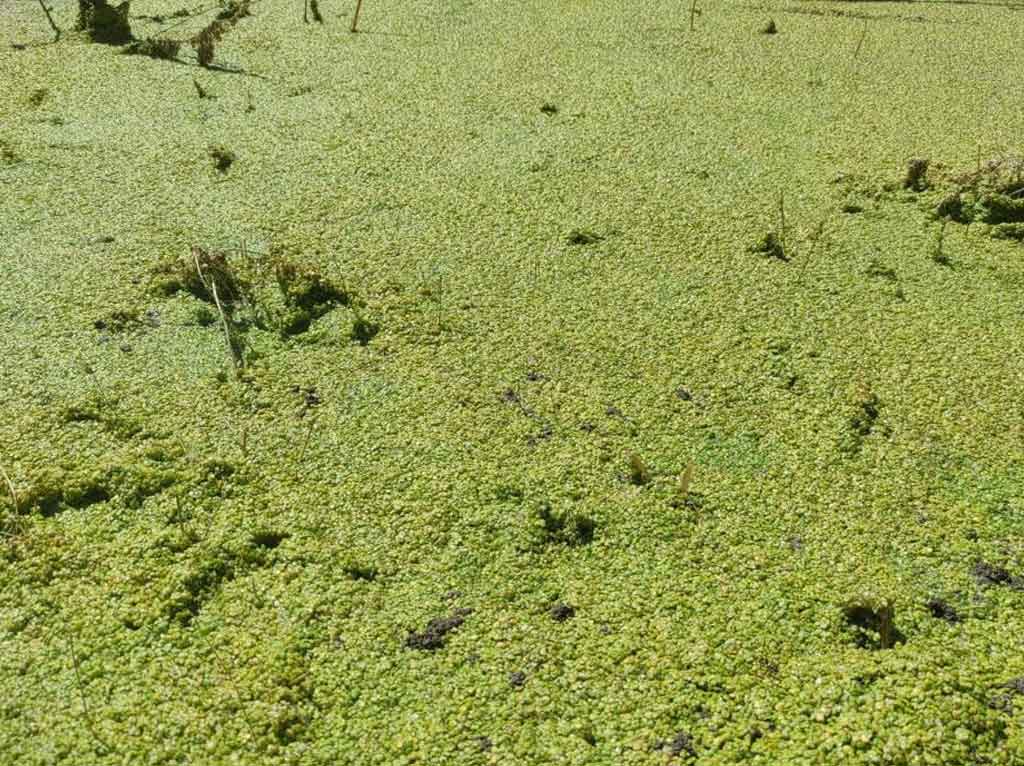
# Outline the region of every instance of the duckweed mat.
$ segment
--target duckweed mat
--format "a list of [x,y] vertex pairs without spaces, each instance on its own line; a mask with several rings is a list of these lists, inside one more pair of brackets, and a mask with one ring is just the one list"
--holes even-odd
[[352,34],[353,1],[243,0],[205,5],[159,0],[114,4],[54,1],[52,30],[37,2],[6,3],[0,26],[0,763],[47,764],[1006,764],[1024,763],[1024,377],[1024,113],[1021,109],[1021,3],[697,2],[366,0]]

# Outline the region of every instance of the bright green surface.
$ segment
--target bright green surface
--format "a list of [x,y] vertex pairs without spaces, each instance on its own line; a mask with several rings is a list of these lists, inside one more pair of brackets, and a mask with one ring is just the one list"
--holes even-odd
[[[303,25],[300,1],[262,0],[217,46],[217,64],[242,67],[264,79],[119,54],[71,33],[55,46],[36,3],[9,3],[0,13],[0,461],[22,499],[56,488],[59,502],[52,515],[21,508],[27,530],[0,545],[0,763],[664,764],[670,756],[653,748],[687,731],[700,763],[1024,763],[1024,695],[1012,708],[1001,685],[1024,674],[1024,592],[977,585],[971,568],[982,559],[1024,576],[1024,246],[987,237],[979,227],[950,224],[943,242],[951,267],[930,259],[938,227],[926,211],[941,195],[852,192],[864,212],[842,212],[849,190],[897,185],[909,157],[926,156],[952,172],[1024,147],[1024,11],[995,5],[789,2],[758,8],[738,1],[708,5],[689,32],[688,3],[365,1],[359,36],[346,32],[352,4],[322,0],[325,26]],[[187,255],[190,245],[276,247],[303,254],[364,302],[382,332],[365,347],[348,341],[355,312],[341,306],[283,342],[274,332],[248,332],[262,358],[222,383],[228,362],[218,327],[195,323],[199,301],[155,296],[147,286],[160,259]],[[855,647],[841,608],[855,598],[891,599],[905,643],[881,652]],[[597,524],[590,545],[546,544],[537,510],[588,517]],[[436,653],[404,646],[409,631],[463,607],[475,610]],[[791,262],[763,258],[747,250],[775,225],[783,193]],[[159,322],[111,335],[92,326],[116,310],[159,312]],[[672,507],[677,477],[692,458],[700,507]],[[869,391],[879,399],[879,417],[859,444],[849,424]],[[945,598],[965,619],[956,625],[932,617],[929,598]],[[654,475],[646,487],[622,480],[637,453]],[[223,146],[238,157],[225,175],[213,170],[210,146]],[[296,386],[317,388],[323,403],[304,416]],[[179,3],[136,0],[136,15],[175,11]],[[252,543],[260,532],[289,535],[273,550]],[[572,230],[605,237],[593,245],[567,245]],[[84,504],[82,488],[103,486],[111,497]],[[577,614],[562,624],[549,616],[558,600]],[[58,23],[73,24],[72,2],[57,4]],[[377,570],[373,581],[353,578],[353,567]],[[779,35],[758,34],[771,15]],[[526,673],[521,688],[509,685],[509,673]]]

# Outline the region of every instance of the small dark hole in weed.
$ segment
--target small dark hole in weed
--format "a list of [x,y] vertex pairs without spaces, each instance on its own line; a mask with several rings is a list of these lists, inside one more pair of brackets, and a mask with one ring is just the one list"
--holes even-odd
[[961,617],[952,606],[942,599],[938,598],[932,598],[926,605],[933,618],[942,619],[950,623],[956,623],[961,621]]
[[575,615],[575,609],[570,604],[560,603],[553,606],[550,611],[550,615],[553,620],[557,622],[564,622],[572,619]]
[[778,29],[774,19],[769,18],[768,22],[760,29],[761,33],[767,35],[773,35],[777,33]]
[[602,241],[604,237],[592,231],[584,229],[574,229],[567,237],[567,243],[571,245],[590,245]]
[[667,751],[671,759],[684,754],[690,757],[696,757],[697,755],[691,735],[688,732],[680,730],[674,737],[671,742],[660,740],[655,743],[654,749]]
[[41,105],[47,98],[49,91],[45,88],[40,88],[32,91],[28,98],[29,106],[36,107]]
[[253,545],[267,549],[275,549],[286,539],[291,535],[288,533],[277,532],[263,530],[255,533],[250,538]]
[[515,688],[520,688],[525,684],[527,679],[526,674],[522,671],[515,671],[509,675],[508,680],[509,684]]
[[357,564],[359,563],[350,562],[343,566],[343,572],[352,580],[371,582],[377,578],[378,574],[378,570],[372,566]]
[[379,333],[380,329],[379,324],[371,322],[361,317],[357,317],[353,323],[350,333],[350,339],[357,342],[362,346],[367,346],[374,337]]
[[1007,569],[979,560],[972,569],[972,576],[978,584],[984,586],[1005,585],[1018,590],[1024,589],[1024,578],[1012,575]]
[[536,511],[538,520],[542,523],[541,544],[563,544],[571,547],[576,546],[586,545],[592,542],[596,527],[596,522],[587,516],[564,512],[554,512],[549,503],[543,503]]
[[194,308],[193,316],[196,324],[202,327],[208,327],[214,325],[217,321],[217,316],[214,311],[204,304],[200,304]]
[[675,393],[678,398],[683,401],[691,401],[693,397],[690,391],[684,387],[680,387],[676,389]]
[[899,281],[895,270],[882,264],[877,259],[873,259],[870,263],[865,271],[865,275],[875,278],[881,278],[893,282]]
[[553,115],[558,113],[558,108],[556,105],[549,103],[545,103],[540,107],[540,111],[545,114],[549,115]]
[[650,473],[646,465],[642,459],[638,454],[633,454],[629,460],[629,481],[636,486],[642,486],[648,484],[651,478]]
[[489,752],[493,747],[493,742],[489,737],[481,736],[474,739],[477,746],[481,752]]
[[868,649],[888,649],[899,643],[904,643],[905,637],[894,625],[895,613],[894,607],[888,602],[878,605],[867,602],[854,602],[844,606],[843,613],[846,624],[854,630],[854,640],[857,646]]

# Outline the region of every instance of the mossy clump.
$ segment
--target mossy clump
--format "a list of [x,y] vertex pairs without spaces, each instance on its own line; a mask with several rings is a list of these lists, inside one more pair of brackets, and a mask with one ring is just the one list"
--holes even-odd
[[555,511],[548,502],[543,502],[536,508],[531,519],[531,546],[535,549],[553,545],[561,545],[572,547],[587,545],[593,541],[596,525],[594,520],[584,515],[567,511]]
[[908,162],[902,183],[903,188],[913,191],[923,191],[929,188],[930,184],[927,176],[930,165],[930,160],[926,158],[912,158]]
[[21,160],[10,143],[0,138],[0,164],[5,165],[13,165]]
[[760,33],[766,35],[772,35],[777,34],[778,30],[776,23],[773,18],[769,18],[766,24],[760,29]]
[[372,339],[380,332],[380,325],[369,321],[363,317],[358,316],[353,322],[349,335],[350,340],[357,343],[362,346],[367,346]]
[[905,638],[895,625],[895,607],[890,600],[881,601],[874,599],[857,599],[846,603],[842,609],[845,626],[852,636],[854,642],[859,648],[882,650],[891,648],[897,644],[905,642]]
[[147,56],[154,59],[169,60],[176,59],[182,45],[182,41],[163,38],[148,38],[141,40],[135,41],[123,48],[122,53],[129,55]]
[[405,643],[406,647],[422,651],[435,651],[444,648],[447,634],[455,630],[465,622],[465,618],[472,613],[471,609],[462,608],[456,610],[451,616],[444,618],[435,618],[430,620],[422,632],[410,631]]
[[19,510],[23,513],[36,511],[45,517],[52,517],[67,509],[81,509],[110,499],[111,493],[109,478],[101,468],[84,468],[73,470],[61,468],[46,468],[34,476],[28,489],[19,495]]
[[92,42],[114,45],[123,45],[129,43],[134,39],[129,19],[130,0],[126,0],[116,6],[110,6],[106,0],[78,0],[79,9],[76,28],[87,32]]
[[283,335],[295,335],[306,331],[313,321],[321,317],[338,305],[348,305],[350,301],[349,294],[322,275],[320,271],[312,265],[291,261],[277,256],[274,266],[274,272],[286,309],[279,325]]
[[855,387],[851,396],[846,424],[847,428],[841,440],[840,450],[851,455],[860,452],[864,442],[877,428],[881,412],[881,402],[878,396],[865,384],[860,384]]
[[963,224],[978,223],[990,224],[993,228],[988,232],[993,236],[1006,239],[1019,239],[1017,225],[1024,224],[1024,158],[1011,156],[981,164],[976,170],[954,177],[955,188],[940,200],[934,210],[935,217]]
[[134,309],[118,308],[111,311],[97,319],[93,323],[94,328],[98,330],[116,334],[125,332],[138,327],[142,325],[142,319],[139,311]]
[[236,22],[241,19],[252,15],[250,7],[250,0],[228,0],[223,4],[223,8],[217,14],[216,19]]
[[768,231],[762,238],[748,248],[749,252],[785,262],[789,260],[782,241],[778,234],[774,231]]
[[1024,242],[1024,223],[1018,223],[1004,223],[996,225],[991,229],[990,234],[993,238],[1011,240],[1020,242]]
[[163,610],[165,617],[183,627],[188,627],[199,613],[204,604],[212,597],[224,582],[232,580],[236,575],[235,557],[229,550],[219,548],[201,552],[174,586],[170,593],[165,596]]
[[[254,285],[247,264],[237,263],[229,252],[209,250],[194,246],[188,254],[164,259],[154,267],[152,289],[160,295],[169,296],[184,291],[209,304],[219,303],[227,311],[246,302],[253,294]],[[215,299],[213,292],[215,288],[217,294]]]
[[199,64],[204,67],[208,67],[212,64],[215,54],[216,45],[231,28],[243,18],[251,15],[249,0],[229,0],[215,18],[189,41],[196,53]]
[[226,173],[237,159],[235,153],[223,146],[210,146],[208,149],[208,154],[213,161],[214,167],[220,173]]

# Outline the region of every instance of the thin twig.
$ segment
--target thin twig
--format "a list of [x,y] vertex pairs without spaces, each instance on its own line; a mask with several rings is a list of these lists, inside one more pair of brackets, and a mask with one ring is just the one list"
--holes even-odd
[[221,673],[223,675],[235,696],[238,703],[242,718],[248,728],[254,744],[259,742],[255,729],[250,719],[242,697],[232,675],[225,671],[224,665],[220,658],[215,656],[215,660]]
[[19,505],[17,494],[13,483],[3,466],[0,464],[0,473],[5,481],[11,496],[15,514],[17,514]]
[[864,17],[864,23],[861,35],[859,39],[856,46],[853,57],[854,61],[856,61],[867,33],[868,25],[868,17]]
[[215,277],[208,281],[202,271],[199,259],[200,248],[193,247],[192,252],[198,276],[203,284],[212,295],[221,319],[226,341],[228,353],[234,366],[239,367],[244,366],[244,360],[237,352],[233,343],[229,321],[220,301],[217,291]]
[[695,17],[699,12],[696,7],[697,3],[697,0],[692,0],[690,11],[690,31],[694,31],[694,23]]
[[354,13],[352,22],[350,30],[353,34],[357,32],[357,25],[362,3],[362,0],[357,0],[356,8]]
[[48,21],[55,34],[54,42],[60,41],[61,36],[61,31],[54,21],[50,12],[50,10],[45,4],[44,0],[38,0],[39,4],[47,18]]
[[4,522],[3,535],[7,537],[15,537],[24,531],[24,525],[22,520],[19,516],[19,500],[13,483],[3,466],[0,464],[0,472],[7,486],[11,496],[13,505],[13,512],[10,522]]
[[780,239],[782,247],[783,258],[786,259],[789,257],[786,238],[786,229],[784,203],[784,192],[780,192],[779,197],[780,236]]
[[310,440],[319,413],[316,413],[308,422],[307,433],[298,457],[298,462],[301,464]]
[[103,738],[99,736],[95,726],[85,693],[80,671],[79,661],[74,646],[74,641],[69,633],[66,638],[72,660],[73,668],[79,693],[84,715],[89,732],[95,741],[108,751],[113,750]]

